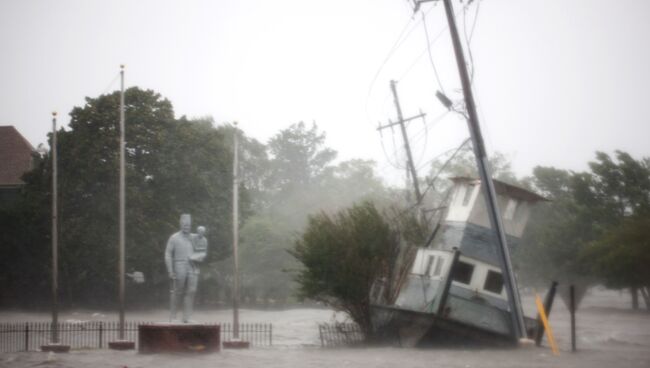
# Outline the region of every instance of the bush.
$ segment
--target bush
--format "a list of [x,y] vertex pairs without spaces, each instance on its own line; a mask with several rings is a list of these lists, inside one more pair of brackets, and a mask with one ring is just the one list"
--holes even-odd
[[364,202],[331,216],[324,213],[309,217],[307,228],[290,253],[303,264],[303,268],[297,272],[298,294],[300,298],[307,298],[322,302],[338,310],[345,311],[361,328],[367,337],[371,336],[370,309],[370,290],[374,281],[381,276],[389,274],[399,247],[399,235],[388,223],[371,202]]

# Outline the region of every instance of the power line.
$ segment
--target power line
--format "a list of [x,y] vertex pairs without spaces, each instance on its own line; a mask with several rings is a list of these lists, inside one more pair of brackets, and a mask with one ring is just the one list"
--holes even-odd
[[427,49],[429,60],[433,70],[440,89],[444,94],[446,92],[445,91],[438,72],[433,59],[431,48],[430,40],[429,38],[428,27],[426,23],[426,16],[424,12],[421,12],[423,25],[424,30],[425,34]]
[[474,71],[474,63],[473,54],[471,48],[471,42],[477,21],[479,9],[480,9],[480,2],[477,1],[476,9],[473,20],[472,27],[468,37],[467,28],[467,18],[466,20],[467,10],[473,1],[469,1],[467,5],[463,7],[463,30],[464,38],[470,62],[470,81],[473,85]]
[[[403,170],[404,168],[405,167],[400,167],[397,163],[393,163],[390,158],[387,151],[386,150],[383,139],[383,135],[380,129],[380,141],[382,149],[383,152],[387,162],[394,168],[399,170]],[[397,153],[395,148],[394,137],[393,140],[393,146],[395,151],[394,153],[395,157],[397,157]]]
[[[393,55],[403,44],[407,40],[411,34],[417,27],[420,24],[421,20],[418,20],[415,24],[411,25],[415,17],[411,17],[405,25],[400,33],[398,37],[391,47],[389,51],[377,70],[374,76],[369,85],[368,92],[366,98],[366,114],[368,117],[368,103],[376,82],[384,68]],[[412,28],[406,32],[410,25]],[[432,9],[431,7],[427,13]]]
[[[456,156],[465,145],[471,141],[471,138],[467,138],[456,148],[454,152],[445,162],[441,167],[436,174],[432,179],[428,180],[427,186],[423,192],[422,197],[424,197],[429,190],[435,186],[435,182],[443,171],[448,165]],[[446,151],[446,153],[450,151]]]
[[[415,203],[396,214],[393,219],[400,217],[412,210],[421,204],[422,199],[426,196],[427,192],[435,185],[435,182],[446,167],[455,157],[462,148],[469,142],[470,142],[471,138],[468,138],[460,144],[455,150],[453,154],[450,156],[432,179],[428,181],[427,186],[421,196],[419,200]],[[439,157],[449,152],[449,150],[437,156]]]
[[104,90],[100,94],[100,95],[104,95],[107,94],[109,89],[112,88],[112,87],[120,76],[120,72],[116,73],[114,77]]
[[[396,81],[401,81],[413,68],[426,53],[427,53],[428,49],[426,47],[414,60],[404,73]],[[433,46],[438,40],[443,35],[448,31],[448,26],[444,26],[428,44],[428,47]],[[458,18],[462,12],[460,10],[456,10],[454,14],[454,18]],[[426,15],[435,7],[433,7],[424,15]]]

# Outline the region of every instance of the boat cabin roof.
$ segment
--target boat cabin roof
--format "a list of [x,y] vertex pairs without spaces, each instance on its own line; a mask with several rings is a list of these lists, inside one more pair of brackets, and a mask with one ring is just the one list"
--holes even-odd
[[[531,191],[494,179],[493,180],[496,193],[505,196],[529,202],[549,201],[548,199]],[[467,183],[476,184],[480,183],[480,179],[461,176],[457,176],[449,178],[454,184],[461,183]]]

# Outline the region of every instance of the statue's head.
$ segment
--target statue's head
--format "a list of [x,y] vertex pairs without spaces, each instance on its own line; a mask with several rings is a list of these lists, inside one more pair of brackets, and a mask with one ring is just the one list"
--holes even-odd
[[205,234],[206,230],[204,226],[198,226],[197,228],[197,232],[200,237],[203,237]]
[[181,231],[185,233],[189,233],[191,229],[191,215],[189,214],[182,214],[180,218],[180,225]]

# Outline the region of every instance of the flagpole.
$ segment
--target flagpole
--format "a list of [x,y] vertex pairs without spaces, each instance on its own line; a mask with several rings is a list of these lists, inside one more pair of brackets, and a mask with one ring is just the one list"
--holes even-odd
[[119,264],[118,268],[119,290],[119,340],[124,340],[125,320],[125,131],[124,76],[124,65],[121,65],[120,76],[121,81],[120,104],[120,119],[119,123],[120,127],[119,166]]
[[51,149],[52,155],[52,226],[51,234],[52,250],[52,318],[51,343],[55,344],[59,343],[58,308],[58,192],[57,152],[56,112],[52,112],[52,145]]
[[234,126],[233,145],[233,209],[233,250],[234,266],[233,297],[233,337],[235,340],[239,339],[239,275],[238,252],[238,225],[239,221],[238,206],[238,185],[238,147],[237,126],[236,122]]

